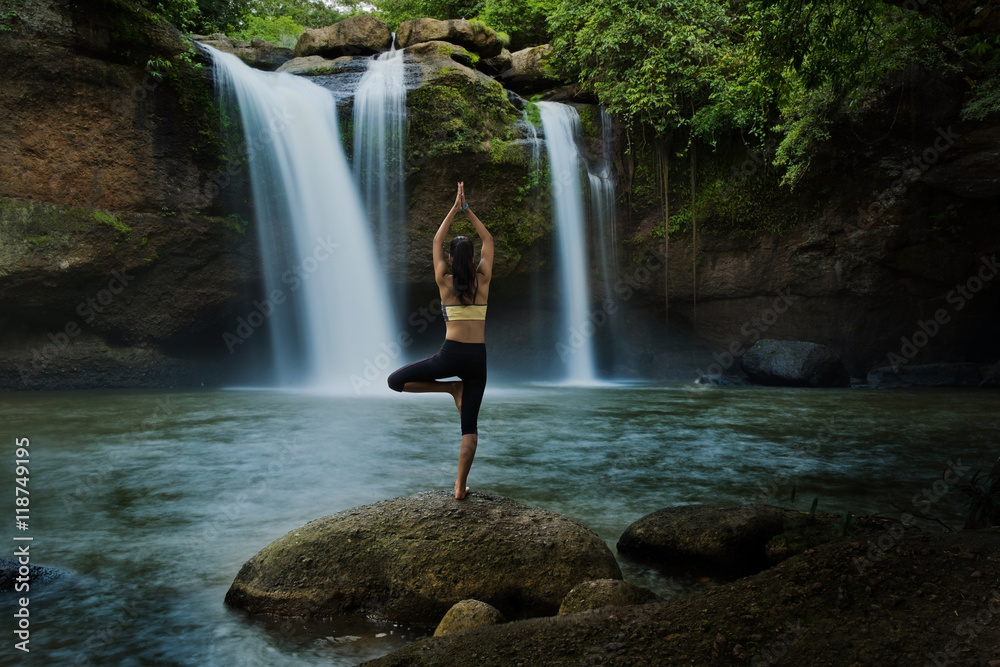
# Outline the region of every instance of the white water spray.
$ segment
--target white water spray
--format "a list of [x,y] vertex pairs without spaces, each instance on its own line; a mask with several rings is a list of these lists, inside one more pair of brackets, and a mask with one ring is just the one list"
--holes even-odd
[[[370,227],[363,210],[338,136],[335,99],[328,91],[300,77],[282,73],[265,73],[250,68],[236,57],[207,47],[216,67],[217,94],[224,104],[238,104],[246,145],[265,286],[265,298],[273,306],[266,315],[271,329],[277,379],[280,384],[346,393],[381,385],[388,370],[379,364],[393,340],[384,268],[377,263]],[[369,367],[380,371],[370,378]]]
[[574,108],[560,103],[538,102],[541,116],[551,174],[551,182],[560,264],[560,298],[562,305],[562,320],[557,338],[556,349],[567,370],[567,381],[576,385],[596,382],[593,338],[597,325],[589,318],[590,297],[587,237],[581,181],[582,162],[576,141],[580,133],[580,117]]
[[[404,141],[406,117],[406,95],[403,52],[392,48],[371,61],[354,94],[353,120],[354,124],[354,170],[367,210],[377,224],[379,254],[385,264],[389,266],[390,250],[405,247]],[[394,265],[405,266],[405,262],[393,262]]]

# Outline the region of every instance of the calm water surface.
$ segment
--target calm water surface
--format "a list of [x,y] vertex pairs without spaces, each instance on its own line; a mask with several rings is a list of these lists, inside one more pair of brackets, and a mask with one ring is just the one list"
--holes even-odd
[[[271,541],[310,520],[351,507],[453,484],[460,436],[457,415],[448,396],[404,395],[346,398],[271,391],[192,391],[17,393],[0,395],[0,419],[8,460],[0,469],[0,496],[9,500],[5,535],[11,552],[15,534],[32,536],[32,563],[67,570],[66,578],[31,590],[31,654],[14,651],[11,616],[6,617],[0,663],[80,665],[350,665],[388,652],[427,633],[425,628],[267,622],[224,607],[223,597],[242,563]],[[1000,451],[1000,393],[984,391],[895,391],[728,388],[692,385],[580,387],[489,387],[480,420],[480,446],[469,485],[573,516],[598,533],[611,547],[628,524],[647,513],[676,503],[750,503],[766,493],[769,502],[806,509],[817,496],[820,510],[896,513],[889,503],[912,509],[912,497],[937,482],[949,460],[986,470]],[[14,528],[14,438],[30,437],[30,530],[23,534]],[[622,560],[625,578],[671,598],[708,585],[693,579],[666,576]],[[932,508],[950,525],[961,525],[960,492],[952,487]],[[15,606],[8,593],[4,608]],[[793,482],[798,496],[789,502]]]

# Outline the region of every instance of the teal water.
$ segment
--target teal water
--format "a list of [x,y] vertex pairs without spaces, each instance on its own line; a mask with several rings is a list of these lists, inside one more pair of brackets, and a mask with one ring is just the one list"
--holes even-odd
[[[8,518],[0,535],[13,553],[14,535],[32,535],[31,562],[68,571],[67,577],[30,591],[31,654],[14,651],[12,611],[4,614],[0,663],[51,665],[349,665],[381,655],[427,633],[427,628],[293,623],[251,618],[223,606],[224,595],[243,562],[271,541],[310,520],[355,506],[453,484],[460,436],[456,411],[447,395],[406,395],[348,398],[260,390],[190,391],[16,393],[0,395],[0,419],[6,462],[0,462],[0,498],[8,498]],[[488,388],[480,421],[480,445],[469,486],[570,515],[597,532],[612,547],[627,524],[656,509],[675,504],[770,502],[805,509],[818,496],[820,511],[899,514],[889,503],[912,510],[912,496],[932,487],[950,460],[985,471],[1000,452],[1000,394],[992,391],[895,391],[728,388],[688,384],[576,388],[529,386]],[[22,534],[14,525],[14,440],[30,438],[30,529]],[[625,578],[671,598],[712,583],[664,575],[621,559]],[[946,524],[961,526],[961,493],[952,486],[930,507]],[[14,610],[14,596],[3,593],[4,608]],[[794,504],[789,501],[793,482],[798,490]]]

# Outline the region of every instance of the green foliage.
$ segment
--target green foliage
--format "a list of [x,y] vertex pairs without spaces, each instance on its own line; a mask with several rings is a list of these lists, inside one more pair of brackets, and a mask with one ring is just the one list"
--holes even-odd
[[24,0],[0,0],[0,33],[12,31],[20,24],[21,20],[18,10],[23,8]]
[[115,230],[124,235],[131,234],[132,228],[122,222],[120,218],[115,214],[98,210],[93,212],[91,216],[97,223],[110,227]]
[[395,30],[402,22],[419,18],[428,17],[442,20],[463,18],[472,19],[479,14],[483,6],[483,0],[376,0],[373,4],[376,8],[375,14],[380,18],[388,23],[391,29]]
[[633,127],[643,125],[651,127],[660,135],[693,123],[700,134],[714,128],[699,128],[697,114],[725,91],[726,52],[731,50],[728,34],[730,21],[723,4],[706,0],[679,2],[675,0],[584,0],[574,3],[565,0],[548,19],[552,32],[558,37],[553,41],[562,72],[577,76],[594,90],[605,107]]
[[259,38],[278,46],[289,48],[294,48],[299,36],[304,32],[305,28],[288,16],[250,16],[246,21],[242,29],[229,36],[248,42],[255,38]]
[[260,18],[287,18],[304,28],[318,28],[333,24],[338,21],[361,12],[358,0],[342,0],[333,7],[328,5],[320,0],[255,0],[254,16]]
[[547,18],[556,10],[560,0],[485,0],[478,16],[483,21],[497,30],[509,34],[509,44],[504,44],[513,51],[540,44],[551,42]]

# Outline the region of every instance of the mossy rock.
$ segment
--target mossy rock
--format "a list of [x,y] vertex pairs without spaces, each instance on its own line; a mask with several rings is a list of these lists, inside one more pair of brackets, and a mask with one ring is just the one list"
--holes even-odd
[[596,534],[567,516],[517,503],[504,497],[476,492],[464,501],[456,501],[451,492],[431,491],[351,509],[311,522],[268,545],[243,566],[226,596],[226,603],[250,612],[286,616],[332,617],[342,615],[357,615],[401,622],[436,623],[455,602],[466,599],[482,600],[512,619],[555,614],[565,594],[580,581],[622,577],[613,554]]
[[691,569],[708,574],[742,575],[759,571],[769,566],[764,548],[774,536],[782,533],[804,513],[765,505],[749,505],[734,507],[720,507],[700,505],[687,505],[661,509],[637,520],[624,531],[617,544],[618,552],[635,559],[654,564],[664,569]]
[[470,599],[461,601],[452,606],[438,625],[434,633],[435,637],[441,636],[474,628],[500,624],[507,621],[501,612],[491,605],[477,600]]
[[561,603],[558,615],[577,613],[612,606],[628,606],[658,601],[657,595],[648,589],[636,586],[621,580],[604,579],[584,582],[573,588],[566,596]]

